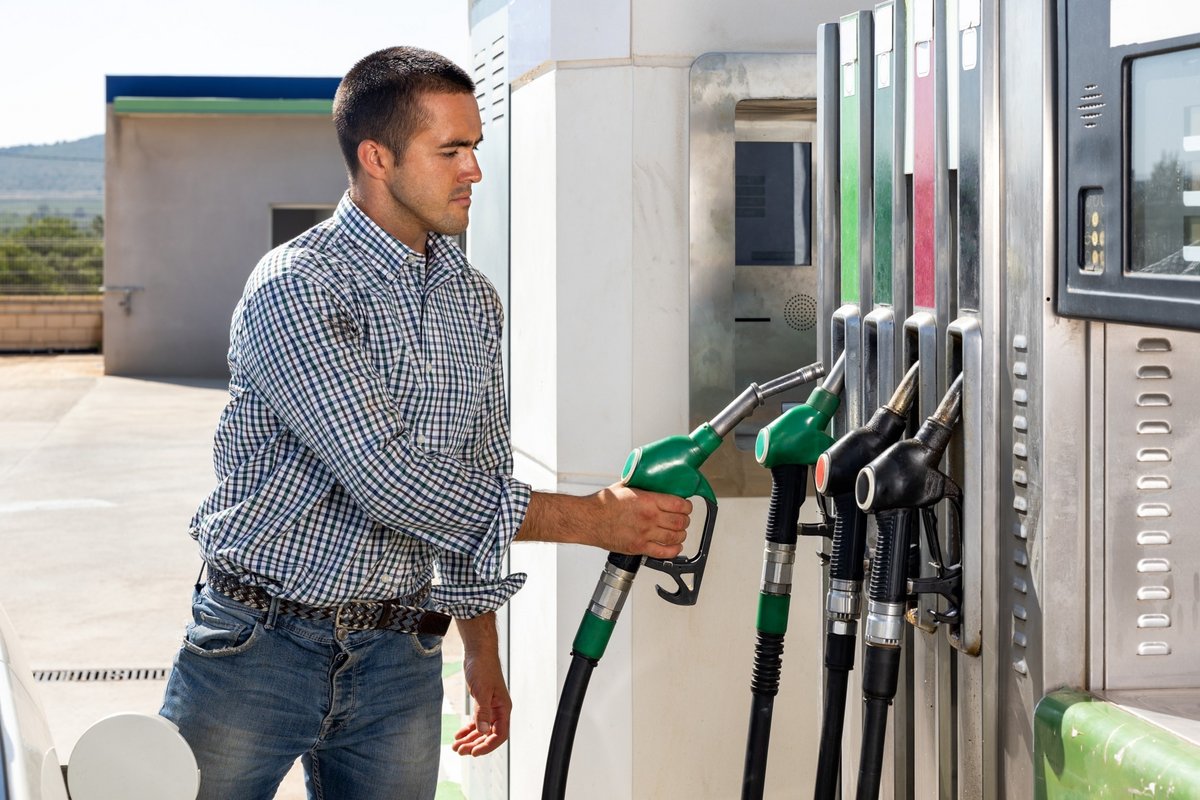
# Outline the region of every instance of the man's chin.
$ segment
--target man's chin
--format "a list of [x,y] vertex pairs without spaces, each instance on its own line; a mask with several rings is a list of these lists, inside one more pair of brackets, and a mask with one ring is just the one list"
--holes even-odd
[[468,216],[464,214],[461,219],[450,219],[444,220],[440,226],[436,229],[437,233],[450,236],[457,236],[462,234],[467,230],[469,222]]

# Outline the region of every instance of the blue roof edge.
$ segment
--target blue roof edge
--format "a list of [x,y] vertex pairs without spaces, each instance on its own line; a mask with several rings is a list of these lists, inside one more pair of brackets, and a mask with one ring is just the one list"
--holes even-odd
[[341,79],[320,77],[246,77],[224,76],[162,76],[108,75],[106,79],[106,103],[111,103],[115,97],[159,97],[176,98],[209,97],[247,99],[327,99],[332,100]]

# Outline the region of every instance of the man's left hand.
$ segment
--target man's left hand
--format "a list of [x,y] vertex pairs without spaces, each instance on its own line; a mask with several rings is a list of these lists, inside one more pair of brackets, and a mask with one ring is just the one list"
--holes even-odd
[[492,752],[508,740],[512,704],[500,665],[494,615],[489,613],[473,619],[456,621],[464,642],[464,672],[467,685],[474,702],[473,720],[456,733],[452,746],[454,752],[463,756],[480,756]]

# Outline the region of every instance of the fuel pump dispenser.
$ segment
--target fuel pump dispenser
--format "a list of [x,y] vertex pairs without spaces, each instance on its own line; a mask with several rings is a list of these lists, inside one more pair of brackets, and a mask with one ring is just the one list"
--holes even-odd
[[845,354],[834,365],[822,384],[812,392],[806,403],[793,407],[759,432],[755,450],[756,460],[772,472],[772,490],[768,513],[763,569],[756,626],[757,634],[752,682],[752,700],[742,790],[743,800],[761,800],[763,793],[774,699],[778,691],[784,639],[787,627],[797,538],[800,533],[821,534],[823,526],[814,531],[801,530],[798,521],[800,509],[804,502],[809,468],[833,441],[825,431],[838,406],[844,378]]
[[[872,564],[865,635],[866,649],[863,674],[864,724],[857,793],[858,800],[873,800],[879,796],[888,709],[896,693],[899,673],[901,633],[906,615],[912,622],[916,615],[906,611],[911,597],[934,593],[945,599],[947,605],[932,614],[937,623],[955,623],[959,619],[961,592],[961,565],[947,564],[942,554],[934,506],[942,500],[950,500],[950,536],[954,537],[961,514],[961,490],[951,478],[937,468],[952,436],[960,411],[963,380],[959,374],[932,415],[928,417],[913,438],[895,444],[861,470],[856,480],[855,495],[859,509],[876,515],[880,532]],[[918,528],[911,516],[918,509],[935,573],[928,578],[910,574],[909,535]]]
[[753,383],[710,420],[688,435],[671,436],[635,449],[629,454],[622,471],[621,482],[629,487],[689,497],[700,496],[706,504],[706,517],[696,555],[665,560],[611,552],[573,642],[571,662],[553,726],[543,783],[542,800],[564,799],[574,737],[591,674],[602,657],[641,564],[671,576],[677,586],[670,592],[657,585],[658,596],[677,605],[693,605],[697,602],[717,515],[717,497],[699,468],[720,446],[725,437],[768,398],[822,377],[826,371],[819,361],[760,385]]

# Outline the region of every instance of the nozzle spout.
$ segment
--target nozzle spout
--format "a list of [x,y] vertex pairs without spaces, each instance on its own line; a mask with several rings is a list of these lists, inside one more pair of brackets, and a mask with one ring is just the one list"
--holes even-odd
[[960,372],[947,391],[931,418],[948,428],[952,428],[959,415],[961,407],[963,376]]
[[838,357],[833,366],[827,374],[821,386],[824,390],[836,395],[840,395],[844,384],[845,370],[845,361],[846,355],[844,350]]
[[920,361],[913,364],[908,370],[885,407],[902,417],[907,415],[917,394],[917,390],[920,367]]
[[803,384],[819,379],[825,375],[824,365],[820,362],[816,362],[764,383],[759,388],[763,399]]
[[752,383],[729,404],[709,421],[709,425],[718,436],[723,438],[741,422],[752,414],[769,397],[820,378],[825,374],[823,363],[816,362],[762,384]]

